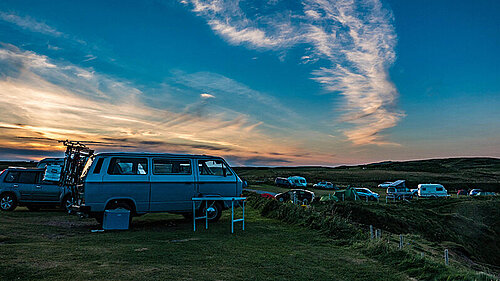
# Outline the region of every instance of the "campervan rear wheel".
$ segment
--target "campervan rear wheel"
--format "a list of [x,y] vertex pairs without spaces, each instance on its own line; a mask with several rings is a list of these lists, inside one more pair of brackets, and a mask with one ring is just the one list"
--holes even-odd
[[[130,211],[129,224],[130,226],[132,222],[133,212],[134,212],[132,207],[128,204],[124,202],[114,202],[112,203],[111,203],[106,206],[106,210],[112,210],[122,208]],[[100,213],[95,216],[96,221],[101,225],[103,224],[103,219],[104,213]]]

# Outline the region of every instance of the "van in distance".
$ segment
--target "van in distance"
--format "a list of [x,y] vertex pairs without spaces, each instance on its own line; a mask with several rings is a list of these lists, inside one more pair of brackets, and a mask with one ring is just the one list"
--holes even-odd
[[418,196],[421,197],[428,197],[432,198],[443,197],[447,197],[449,196],[446,189],[445,189],[443,185],[439,184],[419,184],[418,187]]
[[[242,195],[242,181],[231,168],[223,158],[203,155],[167,154],[135,153],[101,153],[93,156],[88,160],[81,176],[81,182],[77,187],[76,205],[72,206],[75,212],[93,217],[102,224],[103,211],[113,209],[122,208],[130,210],[132,216],[158,212],[167,212],[188,215],[193,213],[192,197],[237,197]],[[230,202],[212,201],[208,203],[207,212],[210,220],[215,221],[219,219],[222,211],[230,206]],[[197,209],[205,208],[205,204],[198,203]]]

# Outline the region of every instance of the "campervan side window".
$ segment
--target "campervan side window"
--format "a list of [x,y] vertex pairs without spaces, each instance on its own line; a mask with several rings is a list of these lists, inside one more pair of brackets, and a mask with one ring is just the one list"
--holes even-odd
[[153,159],[153,174],[157,175],[176,174],[191,174],[192,172],[190,160],[182,160],[162,159]]
[[221,176],[225,176],[232,175],[231,171],[225,166],[222,160],[200,160],[198,161],[199,171],[200,175],[208,175]]
[[146,175],[148,172],[147,158],[112,158],[108,170],[108,174],[115,175]]
[[436,191],[443,191],[443,188],[442,187],[438,187],[437,186]]

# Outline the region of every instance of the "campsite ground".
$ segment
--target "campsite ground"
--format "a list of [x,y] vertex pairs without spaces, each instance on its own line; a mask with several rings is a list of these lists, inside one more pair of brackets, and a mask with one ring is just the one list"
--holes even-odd
[[262,217],[257,211],[249,207],[247,214],[247,227],[245,231],[237,230],[235,234],[230,234],[230,222],[227,211],[219,223],[210,224],[208,231],[202,228],[193,233],[191,223],[180,216],[165,214],[150,214],[133,220],[133,229],[128,231],[113,231],[102,233],[90,233],[98,225],[91,219],[80,220],[76,217],[55,211],[30,212],[21,207],[12,212],[0,212],[0,280],[151,280],[291,280],[407,280],[407,276],[380,262],[365,256],[359,250],[346,246],[339,245],[332,239],[316,231],[283,223],[276,220]]

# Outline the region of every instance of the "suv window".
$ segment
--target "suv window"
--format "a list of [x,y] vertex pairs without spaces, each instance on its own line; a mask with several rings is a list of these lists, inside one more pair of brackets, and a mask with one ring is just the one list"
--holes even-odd
[[200,175],[208,175],[223,176],[232,175],[231,171],[227,169],[226,165],[224,164],[222,160],[200,160],[198,161],[199,171]]
[[12,183],[18,183],[19,177],[19,172],[17,171],[9,171],[4,180],[5,182]]
[[24,171],[19,173],[19,183],[28,184],[32,184],[36,183],[36,180],[39,173],[31,171]]
[[164,174],[191,174],[191,165],[190,160],[182,160],[162,159],[153,159],[153,174],[161,175]]
[[146,175],[148,172],[147,158],[112,158],[108,170],[108,174],[115,175]]

